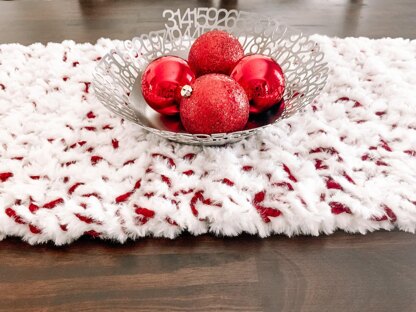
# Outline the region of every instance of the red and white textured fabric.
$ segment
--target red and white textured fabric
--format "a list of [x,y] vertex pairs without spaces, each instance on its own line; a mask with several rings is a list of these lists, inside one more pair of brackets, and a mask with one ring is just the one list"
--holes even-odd
[[0,238],[17,235],[32,244],[51,241],[58,245],[71,242],[85,234],[121,242],[148,235],[174,237],[184,231],[197,235],[208,232],[221,235],[237,235],[244,232],[266,236],[277,233],[286,235],[331,233],[338,229],[363,233],[374,230],[398,228],[405,231],[416,232],[416,41],[397,39],[370,40],[366,38],[333,39],[321,36],[314,36],[321,44],[331,68],[329,82],[319,98],[303,112],[249,139],[227,147],[205,148],[175,144],[145,132],[135,125],[111,114],[95,98],[90,87],[94,67],[101,56],[107,52],[114,42],[100,39],[96,45],[66,42],[25,46],[14,44],[0,46]]

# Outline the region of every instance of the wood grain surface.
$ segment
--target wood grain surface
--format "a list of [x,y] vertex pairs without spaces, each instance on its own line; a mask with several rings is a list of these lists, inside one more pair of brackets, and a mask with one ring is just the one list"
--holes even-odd
[[8,239],[0,243],[0,311],[227,311],[415,311],[416,301],[416,241],[414,235],[401,232],[387,232],[381,231],[364,236],[336,233],[332,236],[287,238],[276,236],[265,239],[244,235],[236,238],[215,238],[209,235],[197,237],[185,235],[175,240],[148,238],[122,245],[90,239],[83,239],[69,246],[59,247],[48,245],[31,247],[17,239]]
[[164,23],[161,17],[162,11],[167,8],[171,9],[193,7],[223,7],[229,9],[236,9],[267,14],[278,18],[283,22],[299,29],[306,33],[318,33],[333,36],[365,36],[374,38],[387,37],[395,37],[416,38],[416,2],[412,0],[294,0],[199,0],[190,1],[172,0],[143,0],[139,1],[131,0],[120,1],[112,0],[91,0],[69,1],[55,0],[53,1],[0,1],[0,43],[10,43],[15,42],[25,44],[37,42],[46,43],[50,41],[59,42],[65,39],[72,39],[78,42],[94,42],[101,37],[116,39],[130,39],[139,34],[163,28]]
[[[175,240],[148,238],[122,245],[85,238],[65,247],[55,247],[51,245],[31,246],[13,237],[0,242],[0,311],[320,311],[416,311],[416,236],[408,233],[380,231],[363,236],[338,232],[330,236],[289,238],[278,236],[262,239],[245,235],[237,238],[195,237],[184,235]],[[162,27],[161,12],[164,8],[180,8],[202,6],[233,8],[270,14],[308,33],[318,33],[336,36],[402,37],[416,38],[416,4],[414,0],[370,0],[366,1],[286,0],[277,1],[267,0],[192,1],[166,0],[123,1],[109,0],[86,0],[82,1],[0,1],[0,43],[18,42],[24,44],[72,39],[78,42],[94,42],[101,37],[124,39]]]

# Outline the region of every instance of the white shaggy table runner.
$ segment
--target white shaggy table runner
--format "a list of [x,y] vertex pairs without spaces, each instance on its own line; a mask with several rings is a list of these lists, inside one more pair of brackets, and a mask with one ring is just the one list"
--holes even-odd
[[174,237],[185,231],[196,235],[209,232],[220,235],[237,235],[244,232],[266,236],[273,234],[289,235],[331,233],[338,229],[363,233],[379,229],[399,229],[415,233],[416,225],[416,41],[397,39],[370,40],[366,38],[333,39],[321,36],[314,37],[322,46],[331,69],[328,83],[321,95],[304,112],[263,131],[259,135],[227,147],[203,148],[176,144],[147,133],[135,125],[111,114],[95,98],[90,87],[93,72],[98,60],[113,46],[110,40],[99,40],[96,45],[66,42],[25,46],[14,44],[0,46],[0,239],[10,236],[18,236],[32,244],[50,241],[62,245],[85,235],[124,242],[128,238],[136,239],[146,235]]

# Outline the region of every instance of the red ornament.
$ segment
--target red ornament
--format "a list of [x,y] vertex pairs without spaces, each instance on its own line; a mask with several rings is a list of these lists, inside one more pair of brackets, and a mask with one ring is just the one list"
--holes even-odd
[[235,81],[226,75],[218,74],[209,74],[197,78],[192,87],[192,93],[187,98],[185,95],[180,104],[180,116],[184,127],[189,133],[198,134],[227,133],[242,130],[247,122],[249,115],[249,102],[243,88]]
[[165,130],[177,133],[182,132],[186,132],[184,128],[178,115],[172,116],[165,115],[161,115],[160,118],[161,123],[164,127],[164,131]]
[[191,47],[189,54],[188,61],[190,66],[197,76],[199,76],[210,73],[220,73],[229,75],[237,63],[244,55],[244,50],[237,38],[224,31],[214,30],[203,34],[198,38],[196,40]]
[[249,119],[244,129],[247,130],[257,128],[271,124],[281,117],[285,109],[285,103],[283,99],[276,105],[275,105],[268,110],[262,113],[258,114],[254,114],[250,115]]
[[174,115],[179,113],[179,104],[181,99],[180,92],[181,88],[185,85],[190,84],[195,80],[195,76],[186,61],[176,56],[164,56],[152,61],[145,70],[142,76],[142,94],[148,105],[161,114],[168,115]]
[[235,67],[230,76],[237,81],[242,86],[246,92],[250,102],[250,113],[258,114],[265,111],[280,101],[283,96],[285,88],[285,79],[281,68],[278,63],[269,57],[261,55],[250,55],[242,58]]

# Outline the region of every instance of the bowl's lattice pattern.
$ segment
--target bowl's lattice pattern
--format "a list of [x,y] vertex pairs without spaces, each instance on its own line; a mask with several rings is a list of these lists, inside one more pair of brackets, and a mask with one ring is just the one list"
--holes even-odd
[[280,117],[274,123],[291,116],[313,100],[324,86],[328,75],[328,67],[324,60],[324,54],[320,50],[319,45],[301,33],[291,29],[272,18],[242,11],[208,8],[187,9],[183,12],[169,10],[163,11],[163,16],[166,20],[165,29],[150,32],[125,42],[116,49],[109,52],[98,65],[95,73],[93,87],[98,98],[106,107],[118,115],[135,123],[149,131],[174,141],[191,144],[212,145],[220,145],[238,141],[251,135],[267,125],[258,128],[230,133],[207,135],[194,135],[186,133],[177,133],[156,128],[149,123],[144,112],[146,104],[143,98],[139,98],[138,105],[133,103],[130,96],[136,81],[149,63],[153,60],[164,55],[178,55],[186,58],[193,41],[204,32],[215,29],[224,30],[238,37],[244,48],[246,54],[259,53],[273,57],[281,66],[285,74],[286,81],[285,102],[285,109]]

